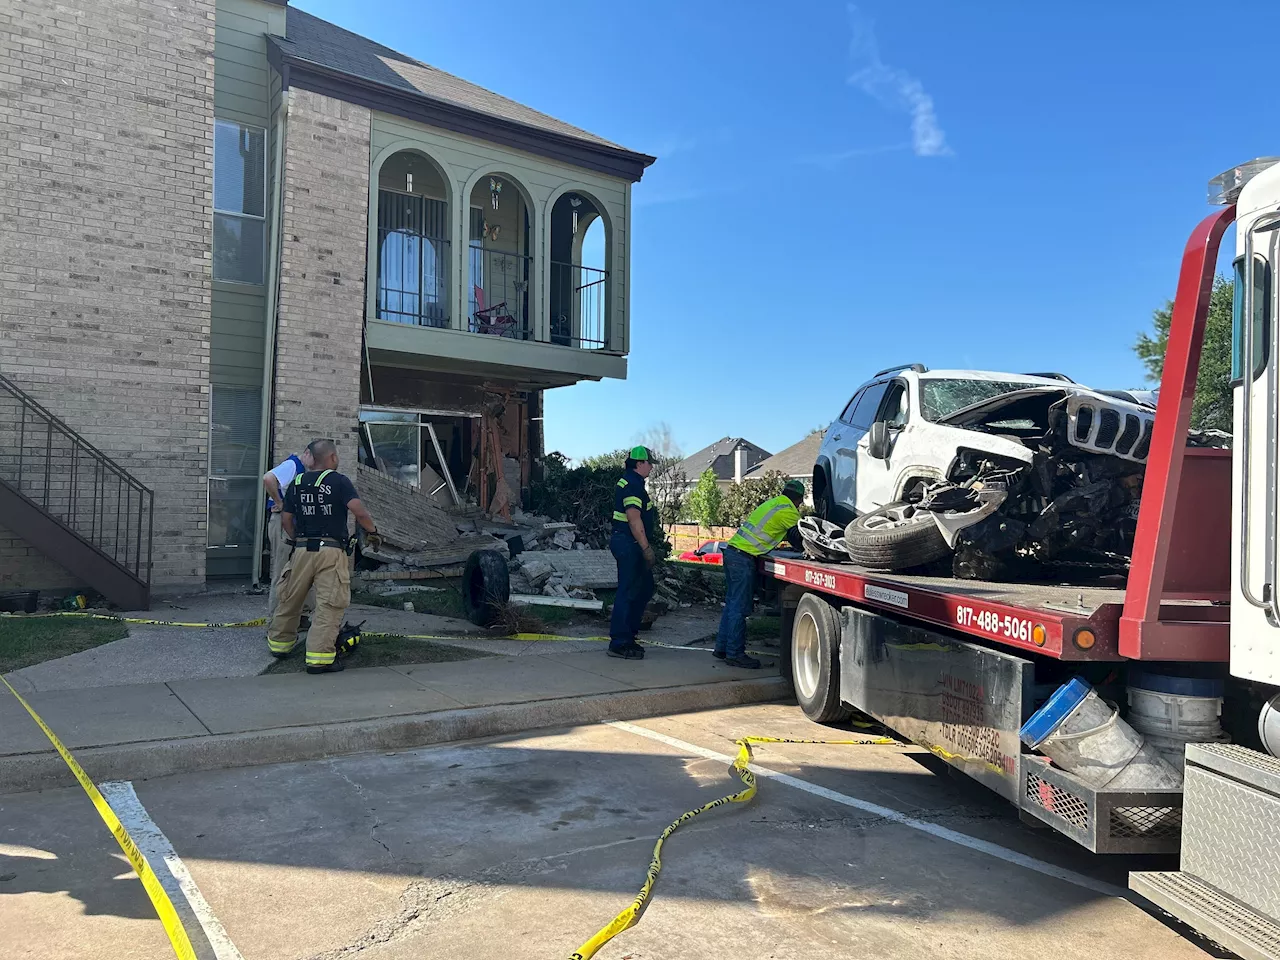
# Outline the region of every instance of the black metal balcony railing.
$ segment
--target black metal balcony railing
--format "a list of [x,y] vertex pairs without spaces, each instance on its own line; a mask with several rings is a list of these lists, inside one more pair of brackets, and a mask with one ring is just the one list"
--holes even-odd
[[530,279],[532,268],[531,257],[472,243],[470,247],[470,289],[469,332],[524,340],[532,339],[533,333],[529,320]]
[[550,299],[551,311],[550,338],[553,343],[587,349],[602,349],[609,345],[607,314],[608,271],[571,263],[552,261],[550,265]]
[[0,374],[0,480],[140,581],[150,583],[154,516],[153,492]]
[[449,276],[452,262],[451,243],[443,237],[448,233],[447,206],[444,202],[382,190],[379,194],[378,217],[378,262],[376,296],[376,318],[396,322],[441,328],[450,327]]

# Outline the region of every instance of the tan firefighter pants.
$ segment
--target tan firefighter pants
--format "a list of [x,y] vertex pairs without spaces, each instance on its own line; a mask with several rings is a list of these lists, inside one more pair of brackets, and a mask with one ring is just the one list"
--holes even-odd
[[[269,514],[268,529],[268,537],[270,546],[271,564],[270,576],[271,580],[269,591],[267,612],[268,622],[274,616],[278,599],[278,583],[288,560],[291,549],[283,532],[280,513],[273,512]],[[315,592],[313,587],[307,597],[302,612],[309,615],[315,610]]]
[[350,600],[350,559],[343,549],[324,546],[313,552],[300,547],[294,550],[281,575],[277,607],[268,631],[268,644],[273,653],[281,654],[290,652],[297,645],[297,630],[303,604],[309,590],[315,588],[316,608],[306,640],[306,665],[319,666],[333,663],[336,655],[335,642]]

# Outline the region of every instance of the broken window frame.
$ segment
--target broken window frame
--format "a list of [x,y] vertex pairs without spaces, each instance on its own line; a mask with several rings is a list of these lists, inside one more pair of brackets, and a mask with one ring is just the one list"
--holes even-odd
[[[370,426],[382,424],[400,424],[416,428],[418,454],[417,471],[417,482],[410,485],[420,488],[424,465],[441,475],[441,485],[425,492],[434,497],[446,488],[455,505],[460,503],[465,487],[458,487],[445,456],[439,438],[436,434],[434,421],[443,418],[480,420],[482,415],[476,411],[392,407],[366,404],[361,406],[359,417],[362,450],[368,451],[371,466],[376,470],[377,447]],[[427,460],[423,439],[424,429],[439,462],[438,468]]]

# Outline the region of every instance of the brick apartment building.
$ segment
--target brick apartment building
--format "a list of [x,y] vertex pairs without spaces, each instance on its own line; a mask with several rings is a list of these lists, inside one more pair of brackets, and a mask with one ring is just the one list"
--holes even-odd
[[248,577],[262,520],[259,477],[267,466],[317,436],[337,439],[344,463],[367,462],[410,483],[475,492],[480,435],[492,432],[527,483],[541,453],[541,397],[545,389],[627,374],[631,190],[652,160],[274,0],[22,0],[0,12],[0,461],[0,592],[103,584],[174,592],[216,577]]

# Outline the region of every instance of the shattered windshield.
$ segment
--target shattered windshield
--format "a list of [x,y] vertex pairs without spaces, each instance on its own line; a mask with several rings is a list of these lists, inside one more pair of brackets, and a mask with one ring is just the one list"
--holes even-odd
[[925,419],[934,422],[970,406],[1001,395],[1034,386],[1024,382],[1014,382],[965,379],[922,379],[920,383],[921,411]]

